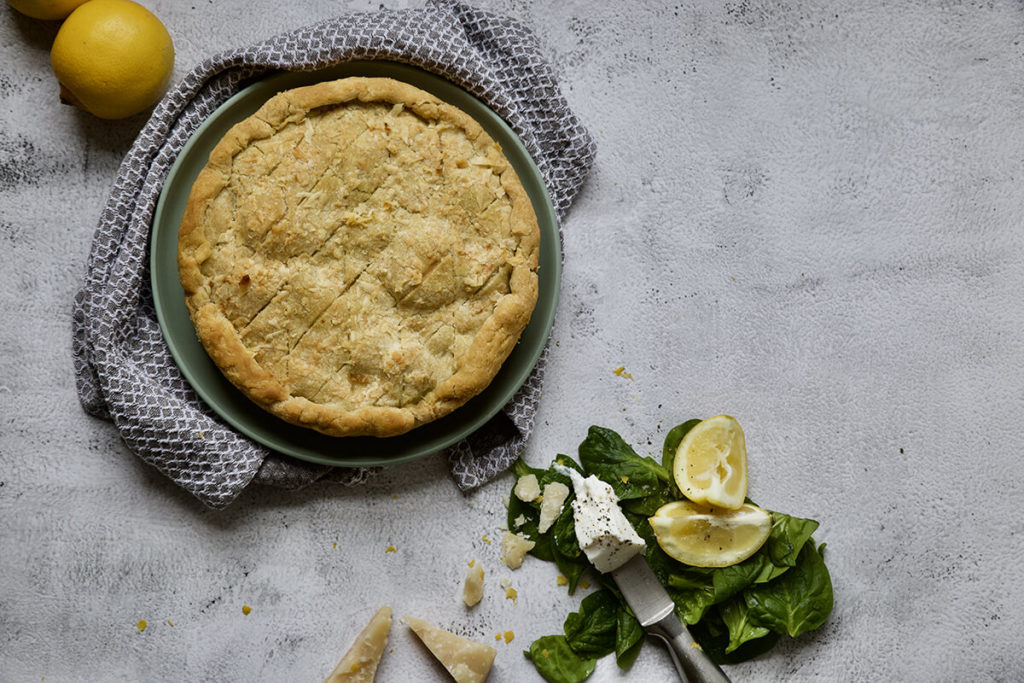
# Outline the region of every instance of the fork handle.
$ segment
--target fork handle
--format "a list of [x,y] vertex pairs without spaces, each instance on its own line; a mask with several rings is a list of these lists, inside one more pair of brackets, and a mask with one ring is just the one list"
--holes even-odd
[[730,680],[717,664],[712,660],[694,640],[689,632],[674,613],[670,614],[647,628],[648,633],[664,641],[667,645],[675,667],[683,683],[730,683]]

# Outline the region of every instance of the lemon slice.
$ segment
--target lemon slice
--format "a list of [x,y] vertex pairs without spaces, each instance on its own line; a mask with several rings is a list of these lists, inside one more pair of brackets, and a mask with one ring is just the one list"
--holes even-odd
[[688,501],[677,501],[662,506],[649,521],[661,548],[671,557],[685,564],[701,567],[724,567],[739,563],[752,555],[765,543],[771,532],[772,518],[770,513],[752,504],[744,504],[737,511],[705,506]]
[[739,509],[743,504],[746,496],[748,483],[746,450],[744,433],[735,418],[725,415],[719,415],[700,422],[687,433],[679,444],[674,461],[674,477],[678,487],[686,497],[695,502],[730,509]]

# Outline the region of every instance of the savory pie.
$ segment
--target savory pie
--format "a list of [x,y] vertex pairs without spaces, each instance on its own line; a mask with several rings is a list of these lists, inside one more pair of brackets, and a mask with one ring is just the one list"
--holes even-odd
[[488,386],[525,329],[537,299],[539,230],[531,202],[501,149],[470,115],[409,84],[383,78],[348,78],[282,92],[226,133],[195,182],[179,229],[178,270],[198,338],[223,374],[254,402],[289,422],[336,436],[400,434],[450,413]]

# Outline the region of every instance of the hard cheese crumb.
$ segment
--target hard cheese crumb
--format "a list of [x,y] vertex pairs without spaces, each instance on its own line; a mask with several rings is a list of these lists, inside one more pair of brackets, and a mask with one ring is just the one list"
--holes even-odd
[[522,502],[532,502],[542,495],[537,478],[534,474],[528,474],[518,479],[514,488],[514,493]]
[[559,482],[550,482],[544,486],[542,497],[542,502],[538,527],[539,533],[546,533],[558,517],[561,512],[564,503],[570,492],[568,487]]
[[482,566],[478,565],[474,566],[475,560],[471,562],[464,581],[462,600],[467,607],[473,607],[481,601],[483,593],[484,573]]
[[521,533],[513,533],[506,531],[503,535],[501,542],[503,554],[502,559],[505,564],[511,569],[517,569],[521,566],[525,556],[535,545],[535,542],[528,539]]
[[249,605],[243,605],[241,609],[243,614],[246,615],[250,614],[250,613],[252,609]]
[[507,577],[503,577],[500,582],[502,587],[505,589],[505,595],[506,599],[512,600],[515,605],[518,593],[515,589],[511,587],[511,580]]

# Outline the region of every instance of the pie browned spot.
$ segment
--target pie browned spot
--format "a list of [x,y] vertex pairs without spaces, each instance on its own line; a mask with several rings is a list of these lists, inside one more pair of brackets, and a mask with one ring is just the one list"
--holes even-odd
[[415,87],[391,79],[349,78],[281,92],[220,140],[192,188],[179,233],[178,269],[197,336],[222,373],[254,402],[286,421],[333,435],[397,435],[450,413],[488,386],[519,339],[536,303],[539,230],[531,202],[503,152],[470,115]]

